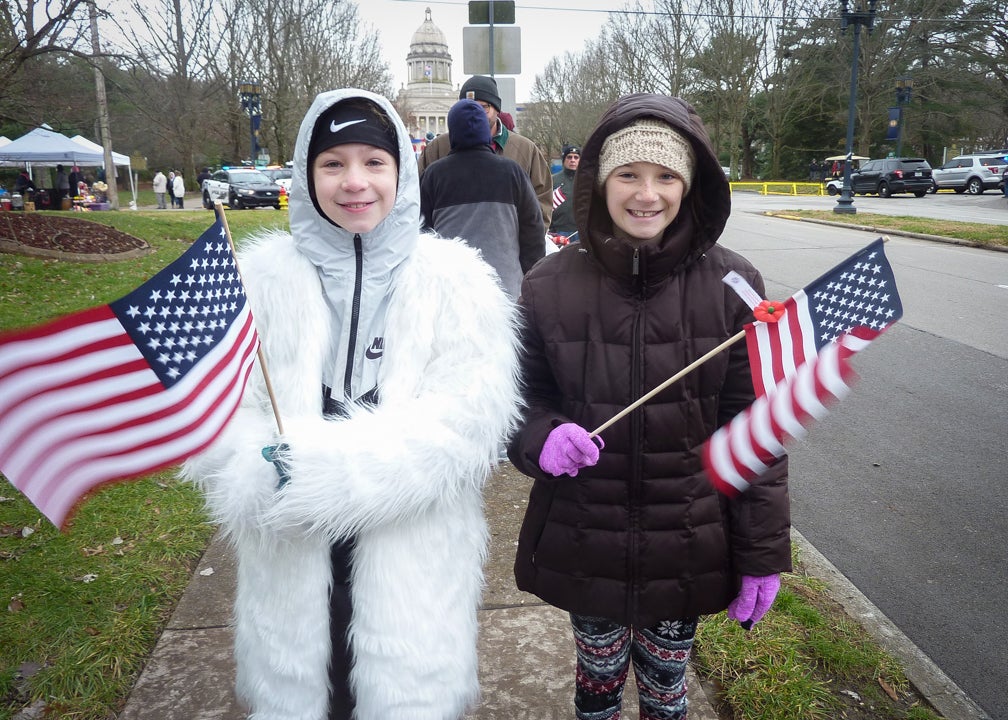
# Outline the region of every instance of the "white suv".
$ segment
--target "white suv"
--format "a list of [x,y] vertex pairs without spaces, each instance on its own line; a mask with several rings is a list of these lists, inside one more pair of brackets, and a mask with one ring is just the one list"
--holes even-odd
[[1003,171],[1008,164],[1008,154],[1001,151],[990,153],[958,156],[950,160],[940,167],[932,168],[932,192],[942,188],[952,188],[958,193],[968,192],[973,195],[982,194],[985,190],[998,188]]

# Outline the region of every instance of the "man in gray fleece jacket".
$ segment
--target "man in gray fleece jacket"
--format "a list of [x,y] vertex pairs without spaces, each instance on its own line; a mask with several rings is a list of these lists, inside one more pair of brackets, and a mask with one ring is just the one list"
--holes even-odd
[[545,253],[545,230],[536,194],[528,177],[515,161],[494,153],[490,145],[490,129],[485,113],[476,101],[465,99],[457,102],[449,111],[448,124],[451,152],[425,169],[420,179],[421,211],[424,226],[445,237],[459,237],[481,251],[483,257],[497,272],[505,291],[515,300],[518,296],[522,277]]

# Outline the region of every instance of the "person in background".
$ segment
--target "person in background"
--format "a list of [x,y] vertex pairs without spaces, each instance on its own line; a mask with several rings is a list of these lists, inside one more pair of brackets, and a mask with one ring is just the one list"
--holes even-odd
[[167,190],[168,196],[172,209],[176,209],[176,203],[174,193],[174,184],[175,172],[170,170],[167,179]]
[[[516,133],[512,133],[500,119],[501,100],[496,82],[492,77],[476,75],[469,78],[462,86],[458,99],[472,99],[479,103],[484,110],[491,128],[492,144],[495,153],[504,155],[518,163],[529,177],[539,202],[542,213],[544,227],[549,227],[552,213],[552,188],[549,164],[545,157],[534,142]],[[437,160],[448,155],[451,149],[449,133],[443,133],[427,143],[418,160],[420,173]]]
[[20,194],[26,200],[31,200],[29,193],[37,192],[37,188],[29,175],[27,170],[21,170],[16,178],[14,188],[14,192]]
[[74,165],[69,175],[69,189],[71,197],[78,197],[80,194],[80,184],[83,180],[83,174],[78,166]]
[[168,180],[161,170],[158,170],[154,176],[152,182],[152,188],[157,200],[157,209],[166,209],[166,195],[168,184]]
[[197,175],[196,179],[197,185],[197,190],[202,191],[204,181],[212,177],[209,167],[203,167],[201,171]]
[[56,166],[55,182],[54,186],[55,192],[55,199],[58,210],[59,203],[62,199],[70,196],[70,190],[69,177],[61,163]]
[[519,536],[515,567],[517,586],[570,613],[576,648],[575,712],[581,720],[619,717],[629,665],[633,661],[642,717],[681,720],[688,713],[684,673],[700,615],[722,611],[747,626],[760,620],[777,594],[780,573],[792,569],[786,457],[776,462],[751,489],[732,500],[718,494],[704,472],[700,451],[706,439],[755,400],[746,346],[739,342],[593,438],[589,432],[753,321],[749,307],[721,280],[730,270],[739,273],[761,295],[765,287],[758,271],[741,256],[717,243],[730,213],[730,190],[701,119],[686,101],[662,95],[637,94],[622,97],[604,112],[583,147],[574,187],[574,207],[581,243],[547,256],[524,277],[519,303],[524,319],[522,364],[528,409],[508,451],[516,468],[535,479]]
[[172,184],[172,192],[173,202],[178,209],[184,209],[184,201],[185,187],[183,178],[181,172],[175,172],[171,182]]
[[484,111],[475,100],[459,100],[450,109],[447,119],[451,148],[450,154],[428,167],[421,178],[420,188],[421,216],[426,227],[445,237],[459,237],[480,251],[483,258],[496,270],[504,289],[512,299],[517,298],[523,275],[545,254],[543,221],[535,193],[529,180],[519,165],[509,158],[496,155],[490,147],[490,128]]
[[553,213],[549,231],[554,234],[567,238],[577,232],[573,209],[574,179],[580,158],[580,148],[574,145],[563,145],[561,156],[562,167],[558,172],[552,175],[553,193]]
[[262,373],[254,368],[240,408],[217,443],[185,466],[185,475],[203,487],[212,514],[233,544],[238,560],[235,639],[238,693],[258,719],[284,720],[458,720],[478,697],[476,637],[488,536],[481,493],[500,445],[517,422],[519,402],[515,306],[500,288],[492,268],[463,242],[420,232],[418,171],[409,134],[387,98],[361,90],[343,89],[318,94],[301,123],[294,150],[289,232],[271,229],[239,246],[239,261],[284,428],[279,436]]
[[1004,159],[1006,166],[1002,172],[1002,179],[1001,184],[1004,197],[1008,198],[1008,155]]

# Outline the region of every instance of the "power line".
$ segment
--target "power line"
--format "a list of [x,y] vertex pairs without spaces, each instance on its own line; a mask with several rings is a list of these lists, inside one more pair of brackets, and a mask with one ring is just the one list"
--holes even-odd
[[[677,14],[681,17],[710,20],[745,19],[782,22],[787,21],[801,21],[810,22],[820,20],[840,20],[840,15],[801,15],[787,16],[760,14],[750,14],[736,15],[724,13],[700,12],[685,12]],[[545,11],[571,13],[614,14],[661,17],[673,14],[666,11],[611,8],[607,9],[520,5],[516,3],[516,11]],[[878,14],[875,21],[914,22],[929,24],[933,23],[947,25],[959,23],[963,24],[990,25],[990,18],[970,19],[966,18],[942,17],[938,18],[901,16]],[[459,8],[468,6],[468,1],[434,0],[392,0],[401,3],[423,5],[439,5]]]

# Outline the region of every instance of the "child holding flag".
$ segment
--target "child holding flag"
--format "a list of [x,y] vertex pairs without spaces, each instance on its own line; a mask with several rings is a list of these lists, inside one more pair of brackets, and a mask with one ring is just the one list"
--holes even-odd
[[387,99],[359,89],[320,93],[303,120],[295,147],[289,233],[274,230],[243,247],[238,256],[283,425],[279,434],[262,374],[255,370],[241,407],[223,435],[206,453],[186,464],[186,474],[203,486],[213,515],[233,544],[239,564],[235,613],[238,692],[258,719],[291,720],[456,720],[478,696],[476,636],[487,536],[480,491],[517,416],[517,358],[514,309],[489,266],[463,243],[420,233],[418,172],[410,137]]
[[759,620],[774,601],[781,572],[791,570],[786,456],[776,461],[748,491],[731,500],[717,492],[703,471],[700,449],[708,437],[754,401],[754,391],[745,344],[726,350],[603,432],[604,440],[589,433],[653,387],[741,330],[753,313],[721,279],[733,269],[762,295],[763,280],[748,260],[717,244],[730,212],[730,191],[701,120],[684,100],[639,93],[623,97],[605,112],[582,149],[572,197],[580,242],[548,256],[525,276],[519,303],[525,319],[523,367],[528,409],[508,453],[518,469],[535,479],[519,539],[515,570],[517,586],[570,613],[577,649],[575,709],[578,718],[617,718],[630,661],[634,662],[642,716],[675,720],[686,716],[685,671],[699,615],[724,611],[747,626]]

